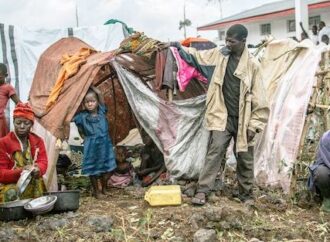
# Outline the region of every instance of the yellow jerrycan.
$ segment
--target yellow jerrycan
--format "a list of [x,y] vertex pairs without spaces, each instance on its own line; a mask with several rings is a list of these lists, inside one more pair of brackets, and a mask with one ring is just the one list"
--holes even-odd
[[161,186],[152,186],[145,194],[145,200],[152,206],[159,206],[176,205],[180,205],[182,201],[181,196],[181,190],[179,185],[165,185]]

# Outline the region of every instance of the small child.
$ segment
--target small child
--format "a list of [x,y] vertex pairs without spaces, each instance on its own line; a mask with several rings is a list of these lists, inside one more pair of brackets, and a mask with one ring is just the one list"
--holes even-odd
[[[76,115],[73,120],[77,126],[79,131],[84,138],[84,156],[82,164],[82,173],[89,176],[92,184],[93,192],[93,196],[98,199],[104,197],[102,194],[106,195],[107,182],[111,171],[113,171],[116,167],[115,155],[113,149],[112,143],[109,135],[108,124],[106,117],[106,108],[104,104],[103,98],[99,90],[92,86],[88,91],[83,100],[83,105],[85,110],[77,114]],[[102,193],[101,195],[98,188],[98,178],[101,177]]]
[[9,133],[9,129],[7,123],[4,110],[5,110],[7,103],[10,97],[16,104],[20,101],[16,94],[14,87],[7,83],[5,83],[6,77],[8,76],[7,72],[7,68],[5,64],[1,63],[0,64],[0,138],[5,136]]

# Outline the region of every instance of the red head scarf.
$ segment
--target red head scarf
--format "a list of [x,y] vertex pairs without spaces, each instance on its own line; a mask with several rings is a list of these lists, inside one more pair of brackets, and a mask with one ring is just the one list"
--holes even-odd
[[28,120],[32,121],[32,123],[34,122],[34,118],[35,116],[33,111],[31,107],[28,103],[18,103],[15,108],[13,112],[13,117],[15,118],[19,117],[28,119]]

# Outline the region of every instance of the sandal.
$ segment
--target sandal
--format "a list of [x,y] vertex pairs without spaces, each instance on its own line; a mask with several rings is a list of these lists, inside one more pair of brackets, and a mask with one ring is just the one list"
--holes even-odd
[[198,205],[205,205],[206,201],[206,194],[202,192],[197,192],[199,193],[196,193],[194,197],[193,197],[191,201],[193,203],[191,204]]

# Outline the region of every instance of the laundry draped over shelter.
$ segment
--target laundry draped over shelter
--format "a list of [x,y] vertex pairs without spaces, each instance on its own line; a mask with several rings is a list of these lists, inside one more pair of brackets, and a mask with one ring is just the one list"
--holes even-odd
[[74,55],[64,54],[61,59],[60,63],[62,66],[54,86],[52,88],[47,101],[46,105],[46,109],[48,110],[53,106],[57,99],[61,91],[65,81],[66,80],[76,74],[81,66],[87,62],[86,58],[97,51],[94,50],[89,48],[81,48],[78,52],[73,54]]
[[[124,139],[132,128],[136,127],[144,129],[164,154],[166,167],[173,178],[197,178],[203,164],[207,148],[209,134],[204,127],[205,97],[207,82],[214,71],[198,65],[194,59],[184,53],[182,49],[171,49],[159,41],[149,38],[142,34],[137,33],[124,40],[116,50],[108,52],[91,52],[86,57],[86,61],[74,75],[69,77],[63,84],[51,109],[47,110],[47,102],[50,93],[48,88],[54,86],[61,69],[60,61],[63,55],[75,55],[82,48],[93,48],[74,37],[58,41],[46,50],[40,59],[30,94],[30,101],[38,118],[38,124],[57,138],[69,138],[70,122],[75,113],[79,111],[82,99],[91,84],[97,86],[103,94],[109,111],[108,116],[111,137],[115,144]],[[265,130],[260,136],[255,152],[255,174],[257,183],[264,185],[280,185],[287,192],[290,185],[292,168],[296,157],[308,102],[312,89],[314,75],[321,54],[306,42],[299,46],[294,42],[285,40],[281,41],[274,40],[268,45],[260,58],[264,73],[264,84],[268,89],[268,93],[271,99],[270,119]],[[186,69],[192,68],[202,82],[190,75],[181,83],[180,69],[184,60]],[[168,100],[170,91],[174,99]],[[285,138],[287,145],[281,145]],[[289,118],[284,118],[289,113]]]

